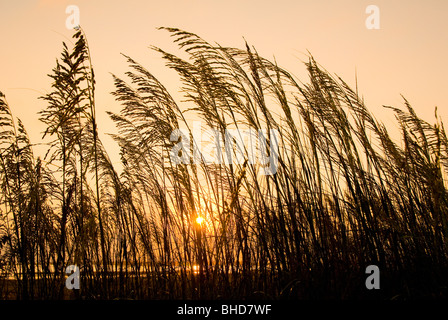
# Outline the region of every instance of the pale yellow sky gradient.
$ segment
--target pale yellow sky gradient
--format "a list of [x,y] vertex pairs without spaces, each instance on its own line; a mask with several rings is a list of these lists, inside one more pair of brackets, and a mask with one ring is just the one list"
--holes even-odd
[[[337,74],[354,87],[355,69],[358,77],[358,86],[370,110],[387,125],[395,123],[392,112],[384,109],[381,105],[403,106],[400,94],[404,95],[423,119],[433,121],[434,107],[438,105],[439,113],[444,120],[448,119],[448,62],[448,1],[442,0],[417,1],[413,0],[343,0],[333,1],[315,0],[242,1],[230,0],[115,1],[95,0],[40,0],[14,1],[0,0],[0,89],[5,95],[15,115],[22,119],[34,143],[39,143],[43,126],[38,120],[37,112],[45,107],[45,102],[36,98],[50,91],[51,80],[48,76],[60,55],[63,41],[70,41],[72,33],[64,24],[68,16],[65,12],[67,5],[77,5],[80,10],[80,21],[89,41],[97,83],[97,111],[102,138],[111,153],[119,151],[104,134],[116,131],[105,110],[117,112],[122,108],[109,93],[114,89],[110,72],[122,77],[128,67],[120,52],[129,55],[155,74],[174,94],[178,91],[176,74],[166,68],[159,55],[147,48],[154,45],[178,53],[167,33],[155,29],[160,26],[176,27],[196,33],[207,40],[227,46],[243,47],[245,38],[265,58],[275,57],[279,65],[294,73],[303,81],[308,80],[301,60],[306,59],[307,50],[330,72]],[[372,3],[380,8],[380,30],[369,30],[365,27],[366,7]]]

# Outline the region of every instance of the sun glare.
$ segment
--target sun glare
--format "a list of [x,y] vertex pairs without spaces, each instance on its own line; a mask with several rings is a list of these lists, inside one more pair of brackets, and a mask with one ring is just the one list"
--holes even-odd
[[200,225],[202,225],[203,221],[204,223],[204,218],[200,216],[199,215],[196,219],[196,223]]

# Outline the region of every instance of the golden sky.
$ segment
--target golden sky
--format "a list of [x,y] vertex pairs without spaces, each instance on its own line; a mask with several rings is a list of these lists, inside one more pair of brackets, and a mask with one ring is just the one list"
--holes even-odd
[[[303,81],[308,80],[302,62],[309,50],[318,62],[329,71],[340,76],[354,87],[356,70],[359,90],[372,112],[387,125],[395,123],[393,113],[380,106],[384,104],[402,107],[400,93],[404,95],[423,119],[433,121],[434,107],[437,106],[444,120],[448,118],[448,62],[448,0],[336,0],[279,0],[275,1],[257,0],[198,0],[144,1],[136,0],[116,1],[94,0],[0,0],[0,89],[5,95],[15,115],[22,119],[34,143],[39,142],[43,126],[38,120],[37,112],[45,107],[45,102],[36,98],[50,91],[51,80],[48,76],[60,55],[63,40],[69,42],[73,32],[66,28],[67,5],[79,6],[81,25],[86,33],[90,47],[97,81],[96,102],[100,130],[107,146],[108,139],[103,134],[115,132],[113,125],[105,113],[106,109],[118,113],[120,106],[109,93],[114,89],[110,72],[122,77],[127,68],[126,62],[120,53],[129,55],[152,72],[175,94],[178,90],[175,74],[166,68],[159,55],[147,47],[155,45],[176,53],[178,52],[166,32],[155,29],[160,26],[176,27],[196,33],[207,40],[227,46],[244,47],[244,39],[254,46],[263,57],[276,59],[279,65],[294,73]],[[366,7],[372,4],[380,9],[380,30],[366,29]],[[107,149],[117,150],[112,145]]]

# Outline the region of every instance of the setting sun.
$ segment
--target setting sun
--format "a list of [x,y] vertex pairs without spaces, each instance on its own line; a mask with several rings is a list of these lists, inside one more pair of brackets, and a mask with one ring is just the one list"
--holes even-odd
[[199,215],[196,219],[196,223],[200,225],[202,225],[203,221],[204,223],[204,218],[200,216]]

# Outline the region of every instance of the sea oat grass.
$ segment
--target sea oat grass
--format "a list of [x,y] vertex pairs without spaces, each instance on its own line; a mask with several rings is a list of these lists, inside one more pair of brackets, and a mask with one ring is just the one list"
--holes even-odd
[[[121,169],[114,167],[100,139],[95,106],[95,81],[88,45],[82,30],[76,31],[73,49],[64,44],[62,54],[51,74],[52,92],[43,97],[48,106],[38,114],[46,127],[43,137],[52,139],[44,159],[34,157],[31,143],[21,122],[14,119],[4,96],[0,94],[0,218],[0,294],[3,299],[271,299],[381,299],[438,298],[447,296],[447,266],[448,206],[446,186],[448,140],[441,120],[432,125],[419,118],[406,99],[403,108],[388,107],[396,116],[401,137],[391,138],[386,127],[371,114],[356,90],[318,65],[311,55],[305,65],[310,79],[302,82],[276,64],[261,57],[246,43],[243,49],[229,48],[207,42],[195,34],[172,28],[161,28],[169,33],[184,52],[183,58],[156,47],[152,48],[180,77],[185,101],[177,102],[162,83],[149,71],[130,57],[125,56],[130,68],[123,78],[113,75],[115,89],[113,93],[122,110],[108,113],[118,129],[112,136],[120,148]],[[200,162],[175,164],[169,154],[178,141],[169,139],[175,130],[185,127],[191,139],[195,135],[187,117],[203,121],[204,129],[213,129],[224,135],[228,129],[277,130],[278,161],[275,173],[264,175],[261,164],[251,162],[248,146],[230,145],[244,157],[241,162],[225,165]],[[65,288],[65,267],[73,264],[80,267],[81,289],[71,291]],[[373,263],[381,269],[381,290],[367,291],[365,268]],[[267,155],[275,153],[271,136],[266,139]]]

